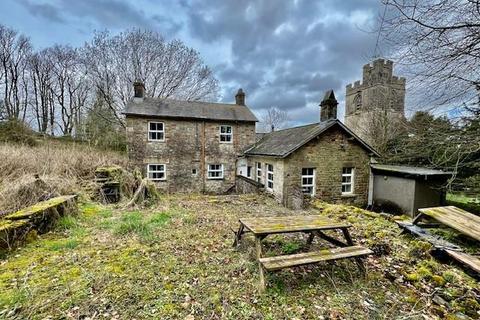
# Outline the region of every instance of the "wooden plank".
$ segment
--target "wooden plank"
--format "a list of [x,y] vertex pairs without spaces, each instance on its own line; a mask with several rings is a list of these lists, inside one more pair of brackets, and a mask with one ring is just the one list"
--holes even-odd
[[418,209],[421,213],[434,219],[458,231],[479,241],[480,241],[480,217],[472,214],[464,210],[457,208],[453,206],[448,206],[444,207],[438,207],[426,208]]
[[365,256],[373,253],[370,249],[360,246],[350,246],[350,247],[327,249],[315,252],[311,252],[279,256],[273,257],[261,258],[259,261],[267,271],[271,271],[278,270],[289,267],[298,266],[320,262]]
[[446,249],[445,252],[450,256],[461,263],[478,273],[480,273],[480,260],[479,258],[460,251],[450,250]]
[[456,245],[452,243],[447,241],[440,237],[432,234],[426,230],[421,228],[420,226],[409,223],[398,221],[397,223],[402,229],[406,230],[415,235],[432,244],[435,248],[440,249],[447,249],[458,250],[461,248]]
[[319,237],[331,243],[340,247],[346,247],[349,245],[341,241],[326,234],[321,231],[316,231],[315,234]]
[[246,218],[240,219],[240,223],[244,224],[246,228],[255,234],[272,234],[294,232],[303,232],[315,230],[326,230],[351,227],[351,225],[344,223],[338,223],[317,215],[311,216],[294,216],[272,217]]

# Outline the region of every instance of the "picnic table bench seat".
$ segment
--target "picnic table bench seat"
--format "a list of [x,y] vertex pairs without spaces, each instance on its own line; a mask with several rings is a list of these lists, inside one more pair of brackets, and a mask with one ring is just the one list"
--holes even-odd
[[326,249],[318,251],[295,254],[261,258],[260,257],[259,261],[265,270],[270,271],[280,270],[285,268],[311,264],[320,262],[336,260],[348,258],[358,258],[366,256],[373,253],[370,249],[357,245],[355,246],[351,246],[338,248]]

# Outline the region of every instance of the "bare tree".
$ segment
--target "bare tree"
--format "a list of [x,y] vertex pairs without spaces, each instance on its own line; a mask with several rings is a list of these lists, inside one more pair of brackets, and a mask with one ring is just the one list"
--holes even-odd
[[480,0],[382,0],[388,9],[382,24],[382,30],[387,44],[392,47],[396,60],[403,65],[404,70],[409,72],[410,89],[422,97],[418,99],[429,106],[449,106],[453,105],[475,106],[477,97],[476,90],[480,85]]
[[132,83],[136,80],[140,80],[145,83],[147,96],[151,97],[176,98],[191,100],[197,100],[215,97],[218,91],[218,84],[211,70],[205,65],[196,51],[177,40],[167,42],[156,32],[133,29],[112,37],[108,32],[97,33],[92,41],[84,46],[84,61],[88,68],[89,77],[96,88],[103,96],[105,104],[113,110],[116,118],[123,126],[123,118],[121,114],[129,100],[133,95]]
[[55,45],[54,47],[48,49],[49,55],[53,65],[52,72],[54,79],[54,85],[52,89],[59,107],[61,120],[60,129],[64,135],[72,135],[76,127],[79,123],[85,104],[88,98],[88,89],[86,70],[80,60],[77,49],[66,46]]
[[0,87],[2,87],[4,112],[6,118],[11,119],[25,120],[28,102],[28,82],[29,82],[27,69],[28,59],[32,49],[29,39],[23,35],[19,35],[16,31],[0,25],[0,61],[2,72]]
[[[427,139],[422,140],[417,149],[420,155],[430,155],[433,151],[433,156],[427,158],[436,166],[447,168],[457,174],[467,174],[468,167],[475,167],[480,153],[480,67],[480,0],[383,0],[387,10],[382,25],[383,34],[388,44],[396,53],[396,57],[409,77],[411,94],[418,97],[419,108],[427,110],[440,107],[451,111],[449,117],[454,130],[436,130],[436,136],[427,135]],[[415,142],[415,135],[406,140]],[[434,130],[428,126],[427,130]]]
[[32,54],[29,60],[29,68],[31,83],[31,89],[32,93],[31,95],[30,104],[33,114],[33,116],[37,124],[38,131],[46,134],[51,119],[54,123],[55,111],[52,72],[53,66],[46,50],[43,51]]
[[271,132],[275,130],[282,129],[286,127],[288,123],[289,119],[288,113],[275,107],[271,107],[267,109],[262,117],[261,125],[262,131],[267,132]]

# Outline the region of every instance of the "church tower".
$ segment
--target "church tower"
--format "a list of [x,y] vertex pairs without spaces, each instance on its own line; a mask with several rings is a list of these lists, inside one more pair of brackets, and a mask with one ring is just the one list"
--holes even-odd
[[405,105],[405,78],[399,77],[393,75],[393,61],[381,59],[377,59],[372,62],[363,66],[363,82],[357,81],[346,86],[345,119],[345,124],[361,138],[375,147],[379,147],[380,142],[376,141],[380,138],[384,138],[385,134],[391,133],[393,128],[398,127],[398,122],[404,119],[405,115],[404,111]]

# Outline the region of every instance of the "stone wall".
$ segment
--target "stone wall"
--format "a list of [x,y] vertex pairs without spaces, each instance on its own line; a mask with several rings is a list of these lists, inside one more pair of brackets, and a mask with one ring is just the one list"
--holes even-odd
[[[344,131],[336,127],[334,127],[325,132],[318,138],[311,141],[286,158],[284,166],[284,176],[285,182],[283,192],[286,196],[284,199],[284,204],[290,207],[300,201],[294,197],[301,185],[302,168],[315,168],[316,173],[315,180],[315,197],[328,202],[352,204],[359,206],[366,205],[368,197],[368,189],[370,169],[369,167],[370,159],[369,152],[366,150],[355,140],[350,139]],[[342,195],[341,187],[342,183],[342,169],[345,167],[354,167],[354,180],[353,193],[349,195]]]
[[258,193],[262,191],[264,187],[263,184],[260,183],[255,180],[250,179],[241,175],[237,175],[236,180],[236,186],[235,190],[237,194],[243,194]]
[[[248,145],[254,143],[255,137],[255,123],[222,121],[222,122],[165,118],[161,119],[157,118],[153,119],[129,116],[126,120],[127,128],[128,153],[131,166],[139,168],[145,175],[147,164],[166,164],[166,181],[156,181],[159,189],[169,192],[194,192],[223,193],[235,185],[235,167],[236,159]],[[148,141],[148,121],[164,122],[165,137],[164,141]],[[224,164],[224,178],[220,180],[213,180],[207,179],[207,164]],[[219,137],[219,125],[231,125],[233,129],[233,143],[221,143]]]

